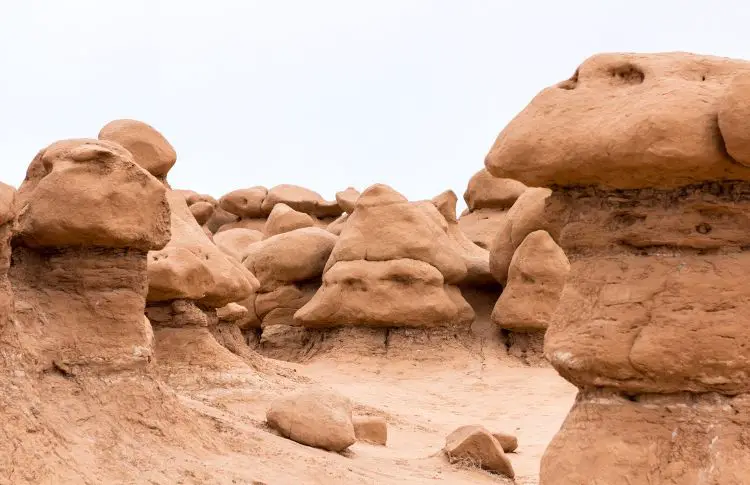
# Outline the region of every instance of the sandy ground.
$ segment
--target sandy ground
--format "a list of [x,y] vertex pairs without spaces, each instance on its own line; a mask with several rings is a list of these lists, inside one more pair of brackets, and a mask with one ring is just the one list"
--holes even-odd
[[[294,372],[302,382],[321,382],[348,396],[356,403],[355,414],[377,414],[386,416],[389,424],[389,438],[387,448],[357,443],[343,454],[329,453],[303,446],[274,435],[263,423],[267,405],[281,390],[270,387],[263,391],[254,386],[218,387],[209,390],[203,385],[192,391],[178,391],[185,404],[253,442],[248,451],[259,458],[252,468],[252,481],[245,472],[221,483],[247,483],[271,485],[313,484],[318,485],[348,484],[479,484],[516,483],[522,485],[537,484],[540,459],[547,444],[559,428],[575,398],[575,388],[559,377],[553,369],[527,367],[501,360],[483,360],[429,359],[425,361],[350,356],[344,360],[333,357],[320,356],[304,364],[280,364]],[[458,468],[447,463],[440,452],[446,435],[460,425],[480,424],[492,430],[514,433],[519,439],[519,449],[510,456],[517,475],[515,482],[475,469]],[[231,456],[204,457],[207,468],[224,467],[229,472],[247,461]],[[203,483],[199,477],[194,477],[184,483]],[[220,483],[209,479],[204,483]]]

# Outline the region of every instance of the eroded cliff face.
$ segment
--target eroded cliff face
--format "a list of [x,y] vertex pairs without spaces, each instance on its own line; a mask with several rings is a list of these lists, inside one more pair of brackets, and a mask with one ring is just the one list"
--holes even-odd
[[[750,67],[746,62],[684,54],[632,55],[598,55],[586,61],[571,80],[544,90],[501,134],[487,158],[487,169],[498,177],[516,177],[526,184],[547,186],[553,190],[544,202],[544,227],[565,252],[571,268],[545,337],[545,353],[560,374],[579,388],[578,400],[542,459],[541,485],[620,484],[738,485],[748,483],[750,398],[750,289],[742,283],[750,267],[750,183],[750,174],[742,162],[739,124],[716,123],[743,106],[735,101],[743,84],[737,82]],[[723,139],[732,138],[733,154],[728,153]]]

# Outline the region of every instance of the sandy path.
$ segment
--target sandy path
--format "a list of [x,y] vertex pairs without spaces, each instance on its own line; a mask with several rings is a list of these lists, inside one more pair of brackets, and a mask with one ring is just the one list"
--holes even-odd
[[446,435],[459,426],[467,424],[481,424],[492,430],[514,433],[519,439],[519,450],[511,456],[519,485],[536,484],[540,459],[547,444],[559,428],[574,399],[576,389],[549,368],[510,367],[500,363],[479,366],[472,363],[463,367],[435,362],[412,362],[378,359],[361,361],[356,364],[321,360],[300,367],[300,373],[330,385],[362,405],[383,411],[389,419],[389,441],[387,449],[357,444],[352,449],[359,459],[374,457],[390,460],[418,461],[440,452]]

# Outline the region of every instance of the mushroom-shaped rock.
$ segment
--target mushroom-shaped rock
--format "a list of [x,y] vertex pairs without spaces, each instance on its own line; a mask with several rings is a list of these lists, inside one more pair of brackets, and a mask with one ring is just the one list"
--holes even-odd
[[407,258],[425,262],[437,268],[447,283],[455,283],[460,281],[466,276],[466,267],[458,254],[454,249],[444,231],[422,210],[390,187],[381,184],[377,184],[364,191],[358,200],[354,213],[349,217],[346,227],[342,232],[327,264],[328,269],[337,262],[358,260],[379,261]]
[[264,226],[264,232],[267,237],[273,236],[298,229],[307,227],[311,227],[315,225],[314,221],[310,215],[296,210],[283,203],[277,203],[273,208]]
[[387,423],[384,417],[378,416],[354,416],[353,421],[355,435],[358,441],[385,446],[387,443]]
[[219,232],[213,236],[213,240],[217,247],[225,254],[232,257],[241,262],[242,262],[249,252],[252,245],[262,240],[264,236],[262,232],[250,229],[237,228]]
[[248,247],[244,261],[244,265],[257,277],[261,284],[261,292],[265,289],[273,289],[273,282],[292,282],[303,281],[320,276],[327,260],[336,242],[337,237],[324,229],[313,227],[307,227],[276,235],[263,240]]
[[110,122],[101,129],[98,135],[99,139],[114,142],[126,148],[133,156],[135,162],[156,177],[161,179],[165,177],[176,161],[176,153],[174,149],[161,133],[148,124],[136,120],[122,119]]
[[750,114],[750,72],[745,72],[735,75],[720,103],[718,113],[718,121],[719,129],[728,153],[734,160],[745,166],[750,167],[750,135],[748,121]]
[[518,331],[543,330],[547,328],[551,317],[558,304],[570,268],[570,264],[565,254],[546,231],[538,230],[529,234],[515,252],[510,265],[507,283],[492,313],[492,320],[502,328]]
[[346,212],[349,213],[353,212],[356,202],[360,195],[359,191],[352,187],[349,187],[343,191],[341,191],[336,193],[336,200],[341,209]]
[[453,284],[463,281],[467,273],[466,266],[441,226],[448,224],[433,205],[434,217],[389,187],[376,184],[363,192],[338,239],[324,270],[323,284],[311,301],[295,314],[295,322],[304,326],[353,325],[397,326],[430,326],[464,324],[473,321],[474,313]]
[[507,279],[509,266],[516,249],[531,232],[538,230],[547,230],[549,226],[545,213],[545,204],[552,191],[546,188],[529,188],[521,195],[508,212],[498,229],[490,251],[490,270],[497,281],[504,284]]
[[485,160],[486,169],[494,176],[515,179],[531,186],[577,186],[594,185],[616,189],[655,188],[671,188],[713,180],[750,180],[750,168],[734,161],[729,155],[739,153],[737,133],[747,136],[741,127],[747,122],[742,116],[744,100],[736,105],[740,121],[727,131],[729,143],[725,146],[723,128],[732,123],[731,108],[725,109],[736,94],[742,91],[742,80],[732,85],[732,79],[750,73],[750,62],[684,53],[640,54],[610,53],[592,56],[579,66],[572,78],[542,91],[501,132]]
[[[99,140],[67,140],[50,145],[35,157],[19,190],[17,204],[14,200],[14,190],[0,185],[0,221],[6,222],[1,229],[3,237],[7,237],[15,206],[20,208],[18,230],[13,246],[13,264],[9,269],[8,278],[12,284],[15,303],[14,327],[25,348],[32,349],[34,360],[45,371],[58,367],[72,374],[84,367],[102,372],[110,372],[143,367],[152,359],[153,332],[148,320],[144,317],[147,250],[162,248],[169,238],[169,214],[164,185],[133,161],[131,153],[118,144]],[[3,268],[7,268],[7,245],[0,249]]]
[[210,204],[209,202],[203,201],[199,201],[189,206],[190,210],[197,222],[200,226],[204,226],[206,224],[213,214],[215,209],[214,205]]
[[101,140],[78,139],[57,142],[39,152],[29,167],[26,178],[19,190],[20,211],[17,236],[27,247],[94,246],[117,248],[133,248],[145,250],[163,247],[169,238],[169,210],[165,200],[165,188],[161,183],[134,162],[131,154],[118,144]]
[[267,214],[278,204],[283,203],[297,211],[320,217],[335,217],[341,214],[341,209],[336,202],[326,202],[321,195],[311,190],[298,186],[286,184],[282,184],[271,188],[263,202],[262,207],[263,211]]
[[268,192],[267,188],[260,186],[236,190],[228,193],[221,197],[219,204],[222,209],[241,218],[259,218],[264,216],[269,213],[262,211],[262,204]]
[[248,297],[258,286],[257,280],[239,261],[227,256],[211,242],[191,214],[184,200],[180,195],[169,191],[167,197],[171,210],[171,227],[172,237],[164,249],[149,254],[149,302],[162,301],[182,298],[195,300],[204,305],[216,308]]
[[444,451],[451,463],[465,463],[477,466],[513,479],[515,475],[511,462],[505,454],[501,445],[488,430],[480,426],[470,426],[460,427],[447,436]]
[[281,397],[271,403],[266,415],[267,423],[285,437],[302,444],[331,451],[339,452],[344,450],[356,442],[354,427],[352,421],[352,406],[349,399],[335,392],[320,388],[312,388]]
[[294,315],[295,323],[305,326],[358,325],[396,327],[430,327],[457,324],[468,324],[474,319],[474,312],[462,296],[457,286],[445,285],[443,277],[435,267],[425,262],[404,258],[385,261],[340,261],[324,273],[322,286],[311,300]]
[[507,209],[511,207],[518,198],[527,188],[524,184],[515,180],[493,177],[486,169],[482,169],[471,178],[464,194],[464,199],[469,209],[472,211],[480,209]]

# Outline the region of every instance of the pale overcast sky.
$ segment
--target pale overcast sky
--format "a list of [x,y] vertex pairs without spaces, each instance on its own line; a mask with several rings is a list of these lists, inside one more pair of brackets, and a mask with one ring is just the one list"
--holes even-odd
[[360,190],[375,182],[388,183],[412,199],[428,198],[450,187],[461,196],[470,176],[483,166],[483,159],[498,132],[541,88],[567,78],[587,56],[601,51],[687,51],[750,59],[750,1],[631,1],[349,0],[205,0],[130,0],[126,2],[105,0],[2,0],[0,19],[0,180],[18,187],[36,151],[59,138],[95,137],[101,125],[114,118],[137,118],[155,126],[176,146],[178,161],[168,177],[174,188],[189,188],[216,196],[241,187],[290,183],[308,186],[328,198],[351,184]]

